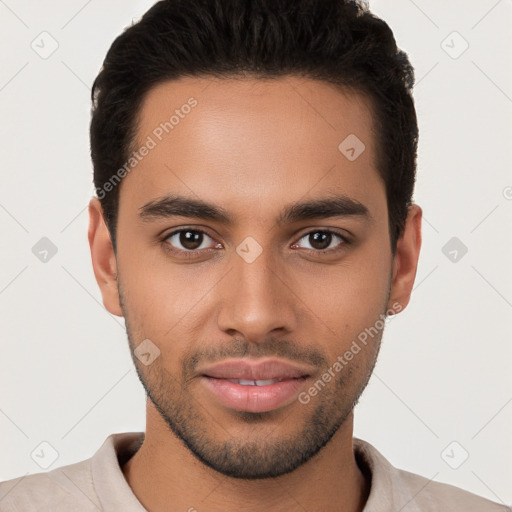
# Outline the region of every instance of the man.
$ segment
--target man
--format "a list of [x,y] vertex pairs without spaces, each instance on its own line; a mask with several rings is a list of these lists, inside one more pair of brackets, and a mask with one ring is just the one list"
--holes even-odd
[[412,95],[413,70],[405,53],[397,49],[390,27],[353,0],[163,0],[113,42],[92,90],[91,151],[97,197],[90,201],[89,241],[95,275],[108,311],[125,318],[133,360],[148,397],[146,432],[112,434],[90,460],[1,484],[2,510],[250,511],[503,511],[507,508],[460,489],[394,468],[371,444],[353,437],[353,410],[376,364],[386,318],[403,310],[409,303],[421,246],[421,208],[413,202],[418,131]]

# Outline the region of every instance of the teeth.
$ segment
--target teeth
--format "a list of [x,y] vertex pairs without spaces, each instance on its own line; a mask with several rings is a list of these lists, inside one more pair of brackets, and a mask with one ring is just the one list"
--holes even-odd
[[237,382],[241,385],[256,385],[256,382],[252,380],[240,380]]
[[280,379],[256,380],[234,379],[229,379],[230,381],[231,382],[242,385],[247,386],[251,385],[254,386],[264,386],[272,384],[278,382],[279,382],[283,379]]
[[257,386],[263,386],[275,383],[276,382],[278,382],[278,380],[270,379],[268,380],[258,380],[254,381]]

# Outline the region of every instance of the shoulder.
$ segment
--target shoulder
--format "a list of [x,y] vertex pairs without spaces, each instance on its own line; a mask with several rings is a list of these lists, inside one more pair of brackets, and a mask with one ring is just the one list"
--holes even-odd
[[[397,483],[402,486],[404,492],[410,500],[410,505],[414,504],[422,511],[449,510],[452,512],[512,512],[512,509],[503,504],[500,504],[455,486],[448,484],[434,481],[419,475],[399,469],[395,469]],[[403,511],[413,510],[405,507]]]
[[143,511],[145,510],[137,500],[122,473],[121,465],[133,455],[140,446],[144,438],[144,432],[126,432],[112,434],[106,438],[102,445],[91,458],[43,473],[30,474],[0,483],[0,511],[5,512],[51,512],[85,512],[103,510]]
[[[403,512],[431,512],[443,510],[454,512],[512,512],[511,508],[503,504],[497,503],[452,485],[434,481],[423,476],[394,467],[376,448],[369,443],[357,438],[353,438],[354,453],[358,464],[371,480],[370,492],[364,512],[373,512],[385,510],[403,510]],[[383,508],[384,502],[388,507]]]
[[54,511],[54,512],[74,510],[79,511],[96,511],[101,508],[95,492],[92,477],[90,459],[88,459],[77,463],[65,466],[43,473],[30,474],[6,481],[0,483],[0,507],[3,512]]

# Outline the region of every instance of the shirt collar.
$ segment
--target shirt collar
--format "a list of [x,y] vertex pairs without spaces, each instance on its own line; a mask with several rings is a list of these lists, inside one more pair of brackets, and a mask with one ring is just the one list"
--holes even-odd
[[128,484],[121,469],[122,464],[130,458],[139,448],[144,438],[144,432],[129,432],[123,433],[111,434],[94,455],[91,460],[91,466],[93,483],[103,511],[110,512],[121,510],[125,512],[147,512],[137,498]]
[[[138,450],[144,439],[144,432],[115,433],[109,436],[91,459],[92,476],[94,485],[103,510],[107,512],[122,510],[126,512],[147,512],[137,498],[128,484],[121,469],[122,465]],[[357,464],[371,483],[370,492],[363,512],[394,511],[407,506],[407,512],[420,512],[405,482],[401,482],[401,474],[379,451],[368,442],[354,437],[352,443]]]
[[391,511],[401,510],[407,506],[407,512],[420,512],[418,506],[413,502],[415,495],[411,494],[410,489],[406,482],[402,481],[401,471],[394,467],[376,448],[366,441],[353,437],[353,445],[356,462],[360,468],[371,481],[371,486],[369,495],[365,506],[362,512]]

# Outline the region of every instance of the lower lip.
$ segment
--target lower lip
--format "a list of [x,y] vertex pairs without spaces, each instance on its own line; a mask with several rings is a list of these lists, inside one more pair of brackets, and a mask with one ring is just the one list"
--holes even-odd
[[306,378],[289,379],[263,386],[250,385],[248,386],[235,383],[225,379],[220,379],[203,376],[202,379],[208,388],[222,404],[234,410],[250,412],[267,412],[291,403],[295,398],[299,390],[303,385]]

